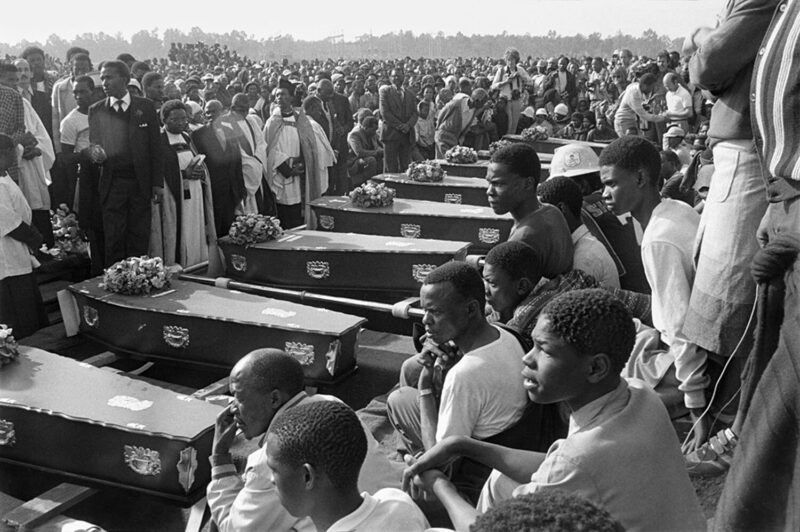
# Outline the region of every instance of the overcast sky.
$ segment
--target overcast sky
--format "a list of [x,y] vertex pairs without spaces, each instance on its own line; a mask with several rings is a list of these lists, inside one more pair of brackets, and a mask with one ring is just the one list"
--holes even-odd
[[[37,4],[4,0],[3,13],[6,20],[0,41],[13,44],[23,39],[44,42],[53,32],[68,40],[82,33],[121,33],[126,37],[140,30],[175,28],[187,30],[195,26],[209,32],[243,31],[258,38],[266,38],[280,34],[293,34],[296,38],[313,40],[341,34],[348,40],[365,33],[380,34],[402,30],[416,33],[475,34],[492,34],[501,33],[543,35],[553,30],[562,35],[599,32],[605,36],[621,31],[637,36],[649,28],[672,37],[682,37],[697,26],[713,24],[717,13],[725,6],[725,0],[503,0],[499,2],[486,2],[484,8],[478,1],[384,0],[312,0],[288,2],[241,0],[237,2],[214,2],[171,0],[137,0],[129,2],[46,0]],[[363,16],[368,7],[372,14]]]

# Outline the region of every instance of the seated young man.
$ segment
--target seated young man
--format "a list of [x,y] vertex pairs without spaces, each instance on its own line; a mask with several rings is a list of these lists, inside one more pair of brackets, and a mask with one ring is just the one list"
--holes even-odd
[[573,269],[582,271],[592,276],[603,286],[613,288],[620,288],[619,276],[615,262],[602,243],[591,234],[581,218],[581,212],[583,199],[580,187],[576,182],[565,176],[558,176],[549,179],[539,185],[538,194],[541,202],[555,206],[562,212],[570,229],[574,248]]
[[637,241],[636,233],[632,222],[624,223],[609,210],[602,199],[602,186],[597,154],[589,147],[581,144],[570,144],[556,149],[550,166],[550,179],[562,176],[570,177],[580,187],[583,198],[581,214],[582,220],[592,235],[604,245],[617,266],[621,288],[645,294],[651,293],[646,279],[641,261],[640,247]]
[[[230,386],[233,397],[232,403],[218,414],[210,460],[212,467],[212,479],[207,488],[208,503],[213,521],[221,532],[238,531],[302,532],[315,530],[313,524],[303,516],[293,518],[281,504],[272,482],[264,444],[265,433],[278,415],[298,406],[323,401],[340,403],[338,398],[320,393],[309,397],[304,390],[304,372],[299,361],[286,353],[275,349],[258,349],[242,358],[231,371]],[[362,424],[362,431],[368,443],[367,457],[362,468],[361,486],[370,491],[399,485],[399,472],[381,451],[379,445],[366,426]],[[238,430],[245,439],[261,438],[257,449],[249,455],[242,477],[237,473],[230,450]]]
[[[484,286],[478,271],[463,262],[449,262],[428,274],[420,291],[421,304],[425,313],[422,322],[425,327],[424,345],[420,354],[407,360],[401,370],[400,387],[389,395],[387,403],[389,419],[399,434],[407,452],[414,454],[434,446],[436,442],[453,435],[500,442],[513,446],[524,445],[525,434],[518,434],[518,424],[529,402],[518,376],[522,368],[523,347],[512,333],[488,323],[484,315],[485,305]],[[454,477],[465,492],[476,500],[481,486],[489,471],[483,467],[475,479],[466,470],[462,476],[454,471]]]
[[272,473],[272,482],[283,507],[292,515],[298,518],[309,517],[317,531],[340,532],[422,532],[428,528],[428,523],[422,512],[406,493],[394,488],[381,489],[373,494],[359,491],[359,474],[367,452],[367,441],[359,420],[354,411],[342,402],[322,401],[297,406],[278,416],[268,431],[266,439],[266,462]]
[[457,530],[467,530],[479,512],[459,496],[454,486],[436,468],[459,456],[466,456],[495,468],[484,488],[478,508],[483,511],[512,496],[561,490],[580,496],[603,508],[627,530],[668,530],[697,531],[706,529],[706,524],[683,464],[679,443],[664,406],[648,385],[637,380],[626,381],[619,376],[633,348],[635,333],[632,316],[620,301],[602,289],[588,289],[566,293],[551,301],[541,313],[533,332],[534,348],[524,356],[524,385],[531,400],[538,403],[564,402],[571,411],[569,436],[554,443],[546,453],[523,451],[461,437],[446,438],[416,460],[407,456],[408,467],[404,473],[404,486],[414,491],[421,489],[436,495],[446,508]]
[[[529,339],[539,313],[550,300],[563,293],[573,290],[602,287],[595,278],[579,270],[573,270],[542,283],[541,257],[532,248],[521,242],[506,242],[493,247],[484,259],[483,275],[487,304],[492,308],[487,317],[490,322],[503,324]],[[649,322],[649,296],[617,289],[608,289],[623,302],[636,318]]]
[[701,415],[706,405],[705,392],[710,380],[706,373],[707,357],[705,351],[692,344],[683,332],[694,276],[694,242],[701,217],[684,202],[662,198],[658,188],[661,160],[657,149],[645,138],[629,136],[615,141],[603,150],[600,157],[601,179],[605,186],[603,196],[610,209],[616,213],[630,212],[643,228],[642,247],[642,260],[652,292],[652,307],[653,323],[667,349],[630,362],[626,371],[628,375],[644,379],[653,387],[659,384],[673,367],[679,390],[683,393],[685,406],[689,409],[694,423],[694,447],[701,445],[708,437],[709,420]]
[[542,205],[537,196],[537,188],[540,179],[541,165],[535,149],[527,143],[515,143],[497,150],[492,156],[487,172],[486,178],[488,182],[487,195],[490,206],[496,214],[510,213],[515,221],[509,236],[509,241],[522,241],[537,250],[543,258],[543,275],[549,279],[567,272],[572,268],[573,248],[571,235],[565,219],[558,209],[550,205]]

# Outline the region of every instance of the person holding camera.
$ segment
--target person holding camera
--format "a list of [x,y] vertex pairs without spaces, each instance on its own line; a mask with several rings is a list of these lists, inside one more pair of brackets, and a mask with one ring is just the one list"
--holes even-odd
[[507,133],[515,133],[522,108],[522,91],[531,81],[527,72],[520,64],[520,55],[518,50],[514,48],[508,48],[504,55],[505,65],[497,69],[491,88],[493,90],[499,90],[499,97],[504,98],[508,101],[506,108],[509,123],[507,132],[498,132],[499,137]]

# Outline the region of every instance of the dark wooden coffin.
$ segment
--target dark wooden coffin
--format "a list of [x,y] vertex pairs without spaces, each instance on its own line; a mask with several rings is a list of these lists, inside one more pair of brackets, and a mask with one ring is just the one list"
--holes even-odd
[[476,205],[488,207],[488,202],[486,194],[487,184],[486,179],[446,175],[441,182],[421,182],[412,180],[403,173],[396,174],[380,174],[370,178],[375,181],[384,183],[389,187],[395,189],[398,198],[431,201],[469,205]]
[[488,160],[479,160],[474,163],[453,163],[449,162],[445,159],[436,160],[444,171],[450,176],[464,177],[481,178],[485,178],[487,169],[489,164]]
[[[485,179],[489,164],[489,160],[479,160],[478,162],[469,164],[450,163],[445,160],[439,160],[440,166],[446,171],[448,176],[476,178]],[[550,167],[550,162],[552,159],[552,154],[545,154],[539,153],[541,168],[541,180],[545,180],[549,177]]]
[[90,481],[141,491],[189,505],[201,498],[210,479],[209,455],[211,451],[214,422],[221,407],[35,348],[21,347],[19,359],[0,370],[0,460],[32,467]]
[[244,355],[255,349],[268,347],[281,349],[301,360],[309,382],[331,382],[349,374],[355,367],[355,352],[358,332],[366,320],[346,314],[308,306],[180,280],[173,280],[170,289],[142,296],[126,296],[105,291],[98,277],[69,287],[78,305],[81,332],[94,339],[118,349],[146,357],[165,359],[183,363],[230,368]]
[[392,291],[416,295],[426,274],[436,267],[452,260],[464,260],[470,243],[358,234],[323,231],[298,230],[286,232],[280,239],[245,247],[234,244],[227,237],[220,240],[219,244],[224,253],[227,273],[230,277],[262,284],[305,289],[324,292],[330,289]]
[[325,231],[348,232],[431,239],[471,242],[469,253],[484,253],[499,243],[507,240],[513,224],[511,215],[498,216],[488,207],[483,207],[416,200],[396,199],[392,206],[376,208],[363,208],[355,206],[346,197],[322,197],[310,203],[317,218],[317,229]]
[[[556,149],[567,144],[581,144],[589,146],[599,155],[602,150],[608,144],[554,138],[547,138],[549,139],[530,142],[539,154],[543,163],[542,154],[553,154]],[[513,134],[507,134],[502,138],[516,142],[525,142],[521,135]]]

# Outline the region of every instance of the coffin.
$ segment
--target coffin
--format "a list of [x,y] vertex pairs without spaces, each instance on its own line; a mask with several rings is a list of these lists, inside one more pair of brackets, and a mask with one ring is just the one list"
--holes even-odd
[[221,407],[35,348],[20,347],[20,358],[0,371],[0,460],[20,464],[77,478],[144,492],[176,501],[188,506],[202,497],[210,477],[209,455],[211,451],[214,422]]
[[453,260],[464,260],[470,242],[459,242],[370,235],[306,230],[288,231],[281,239],[245,247],[234,244],[227,237],[218,241],[224,253],[227,273],[230,277],[262,284],[305,289],[321,292],[333,290],[363,290],[390,291],[417,296],[421,284],[428,272],[440,265]]
[[395,189],[397,198],[431,201],[469,205],[476,205],[488,207],[488,202],[486,194],[487,184],[486,180],[469,177],[445,176],[441,182],[421,182],[410,179],[403,173],[397,174],[380,174],[370,178],[375,181],[384,183],[389,187]]
[[363,208],[355,206],[346,197],[323,197],[309,203],[317,218],[317,229],[325,231],[348,232],[431,239],[470,242],[469,253],[484,253],[497,244],[507,240],[514,221],[510,215],[496,215],[491,208],[416,200],[396,199],[392,206],[376,208]]
[[[485,179],[490,160],[479,160],[478,162],[465,164],[457,163],[450,163],[445,160],[438,160],[439,164],[446,172],[448,176],[476,178]],[[550,162],[552,159],[552,154],[548,154],[538,153],[541,165],[541,180],[545,180],[549,177],[550,167]]]
[[[541,159],[543,154],[553,154],[556,149],[567,144],[582,144],[590,147],[599,155],[602,150],[607,146],[607,144],[554,138],[547,138],[549,139],[530,142],[539,154]],[[518,142],[529,142],[523,140],[522,135],[512,134],[506,134],[503,139]]]
[[170,289],[143,296],[128,296],[107,292],[100,285],[99,277],[69,287],[77,302],[81,333],[120,350],[143,356],[179,362],[230,369],[242,356],[255,349],[268,347],[281,349],[296,357],[303,365],[308,382],[331,382],[345,376],[355,369],[355,352],[358,332],[366,320],[351,315],[180,280],[173,280]]

